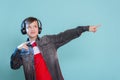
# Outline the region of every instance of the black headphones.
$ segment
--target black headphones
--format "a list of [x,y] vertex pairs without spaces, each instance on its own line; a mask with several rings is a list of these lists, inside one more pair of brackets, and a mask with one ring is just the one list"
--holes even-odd
[[29,17],[25,19],[24,19],[21,25],[21,32],[24,36],[27,32],[26,31],[26,26],[27,22],[30,23],[34,22],[32,21],[37,21],[39,30],[38,31],[39,35],[41,33],[42,29],[42,24],[40,20],[34,17]]

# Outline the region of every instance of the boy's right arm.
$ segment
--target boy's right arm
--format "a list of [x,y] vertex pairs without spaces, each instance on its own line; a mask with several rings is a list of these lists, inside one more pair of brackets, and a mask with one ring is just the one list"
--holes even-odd
[[24,51],[28,50],[28,46],[26,45],[30,42],[25,42],[21,44],[20,44],[15,50],[11,57],[10,65],[12,69],[19,69],[22,64],[22,60],[21,55],[22,51],[24,54]]
[[11,57],[10,65],[12,69],[19,69],[22,64],[22,60],[20,55],[21,49],[20,51],[17,47]]

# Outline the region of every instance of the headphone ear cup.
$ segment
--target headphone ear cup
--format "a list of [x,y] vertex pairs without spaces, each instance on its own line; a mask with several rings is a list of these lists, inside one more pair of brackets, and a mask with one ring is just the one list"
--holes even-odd
[[42,25],[41,21],[37,19],[38,23],[39,30],[38,33],[40,34],[42,30]]
[[23,35],[27,33],[26,32],[25,28],[23,28],[22,27],[21,32]]
[[21,33],[24,35],[27,33],[25,27],[26,27],[25,20],[24,20],[21,25]]
[[38,33],[40,34],[42,30],[42,28],[40,26],[39,29]]

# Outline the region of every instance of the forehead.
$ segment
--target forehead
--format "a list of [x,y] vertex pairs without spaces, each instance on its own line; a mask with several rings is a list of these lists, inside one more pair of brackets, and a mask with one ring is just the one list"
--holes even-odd
[[33,26],[38,26],[38,22],[36,21],[32,21],[34,22],[29,23],[31,22],[26,22],[26,27]]

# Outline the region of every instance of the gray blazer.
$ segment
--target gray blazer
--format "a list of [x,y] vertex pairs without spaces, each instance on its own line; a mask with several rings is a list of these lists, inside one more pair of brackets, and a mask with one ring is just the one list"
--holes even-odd
[[[60,33],[56,35],[47,35],[37,39],[36,40],[37,45],[41,52],[45,61],[46,61],[47,66],[51,75],[53,80],[64,80],[64,79],[61,72],[58,60],[57,53],[57,49],[63,45],[76,38],[80,36],[82,32],[88,31],[89,30],[89,26],[79,26],[76,28],[70,29]],[[29,50],[27,51],[24,50],[26,49],[18,50],[16,47],[16,49],[12,55],[11,58],[10,65],[12,69],[19,69],[22,64],[23,66],[24,73],[25,75],[25,79],[28,80],[35,80],[35,74],[34,65],[33,50],[31,46],[29,46]]]

